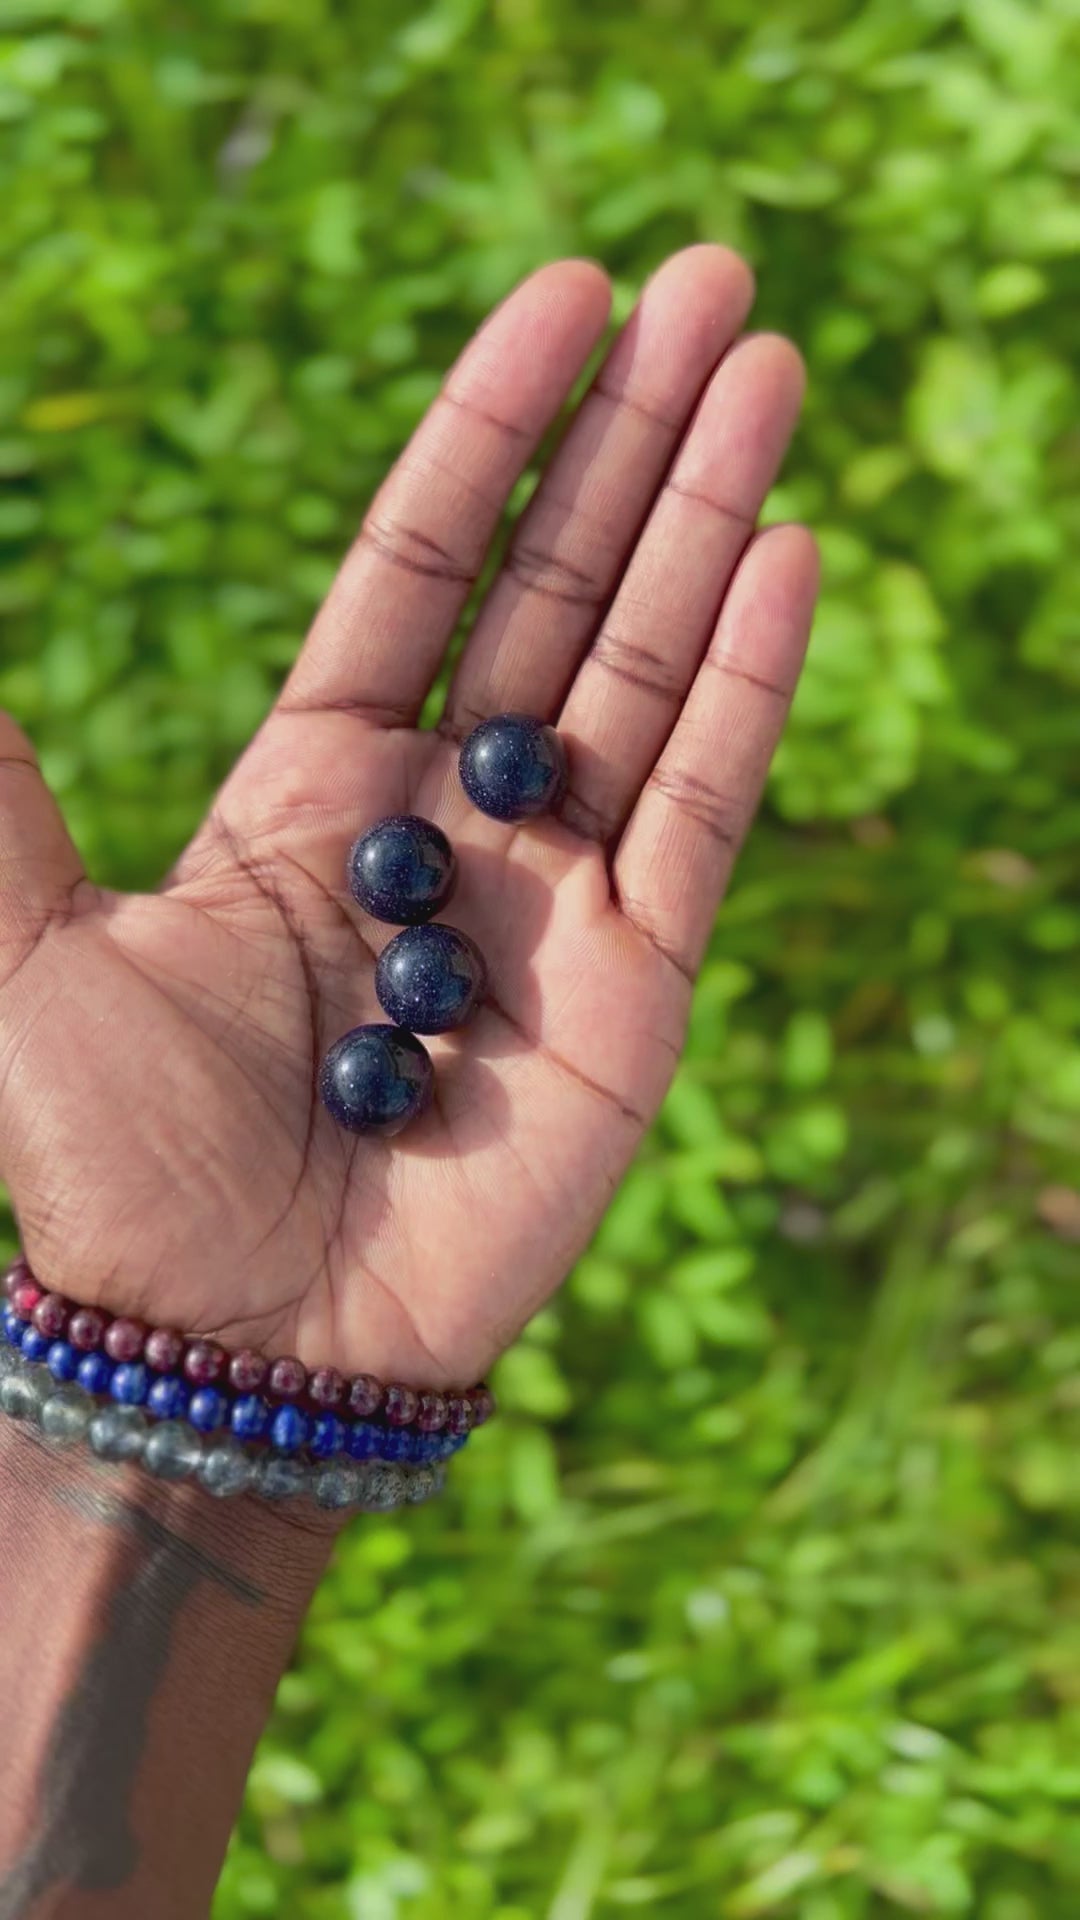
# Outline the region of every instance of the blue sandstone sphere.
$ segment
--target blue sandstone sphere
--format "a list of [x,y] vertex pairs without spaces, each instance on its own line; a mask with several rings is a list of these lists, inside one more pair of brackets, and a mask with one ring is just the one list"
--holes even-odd
[[423,923],[446,906],[453,893],[457,875],[456,858],[447,836],[434,824],[418,816],[405,814],[381,819],[357,839],[350,852],[348,862],[348,883],[353,896],[363,909],[377,919],[399,926]]
[[328,1050],[320,1069],[319,1092],[328,1111],[339,1125],[352,1132],[389,1137],[396,1134],[427,1108],[433,1094],[434,1066],[423,1044],[412,1034],[395,1025],[371,1024],[350,1030]]
[[553,727],[533,717],[514,713],[495,716],[480,723],[464,740],[459,759],[460,778],[468,798],[482,812],[502,822],[517,822],[549,812],[561,798],[566,782],[566,761],[564,745]]
[[486,987],[487,971],[483,956],[473,941],[460,930],[441,924],[429,924],[406,929],[391,940],[378,958],[374,984],[380,1005],[390,1020],[419,1034],[443,1033],[464,1025],[475,1011]]

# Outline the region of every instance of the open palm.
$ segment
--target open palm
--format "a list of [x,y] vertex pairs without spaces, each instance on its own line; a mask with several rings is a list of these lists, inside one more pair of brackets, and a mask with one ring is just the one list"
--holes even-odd
[[[782,724],[804,649],[817,577],[814,546],[802,528],[753,529],[799,409],[801,363],[781,338],[739,335],[753,292],[747,268],[723,249],[700,247],[674,257],[650,284],[577,413],[519,524],[458,665],[438,729],[415,724],[509,494],[603,331],[609,290],[599,269],[575,260],[541,269],[499,308],[463,355],[372,506],[278,702],[172,874],[153,896],[115,896],[87,881],[22,734],[0,716],[0,1159],[32,1263],[44,1281],[80,1300],[337,1364],[437,1384],[475,1379],[559,1282],[590,1235],[667,1086],[681,1046],[692,981]],[[438,1074],[433,1109],[391,1143],[341,1134],[316,1100],[318,1058],[345,1028],[376,1017],[372,960],[392,931],[364,918],[344,889],[347,845],[378,817],[401,810],[433,817],[455,842],[462,877],[447,917],[477,939],[491,966],[490,996],[469,1029],[431,1044]],[[557,723],[570,755],[569,792],[557,819],[510,829],[474,812],[456,781],[457,744],[478,718],[512,708]]]

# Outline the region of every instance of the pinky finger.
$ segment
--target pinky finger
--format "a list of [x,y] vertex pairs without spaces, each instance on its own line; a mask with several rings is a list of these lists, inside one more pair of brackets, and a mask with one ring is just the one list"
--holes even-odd
[[691,981],[697,972],[737,854],[753,817],[784,724],[806,650],[818,582],[817,548],[806,528],[784,525],[760,532],[748,546],[726,596],[714,637],[661,757],[642,790],[617,851],[614,866],[615,893],[623,913]]

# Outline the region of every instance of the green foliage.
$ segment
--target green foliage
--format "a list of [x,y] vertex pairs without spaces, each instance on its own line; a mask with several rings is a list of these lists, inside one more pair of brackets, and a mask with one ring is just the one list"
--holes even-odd
[[1074,335],[1080,278],[1080,15],[1073,0],[497,0],[178,0],[8,0],[0,62],[4,211],[0,696],[32,729],[95,872],[145,884],[164,867],[268,702],[361,507],[470,327],[516,276],[557,251],[596,253],[615,273],[620,308],[668,248],[701,237],[742,245],[759,273],[762,321],[791,330],[811,364],[807,423],[771,512],[806,515],[822,535],[826,588],[805,690],[700,987],[688,1056],[660,1123],[568,1289],[500,1369],[506,1417],[474,1443],[443,1512],[354,1530],[321,1594],[257,1761],[216,1920],[596,1920],[624,1912],[843,1920],[910,1914],[1073,1920],[1080,1897],[1080,1472],[1078,982],[1080,475]]

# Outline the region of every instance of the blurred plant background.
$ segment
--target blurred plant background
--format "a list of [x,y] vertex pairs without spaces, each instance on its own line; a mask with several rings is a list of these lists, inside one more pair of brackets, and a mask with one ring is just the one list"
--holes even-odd
[[7,0],[0,54],[2,699],[32,730],[97,877],[152,885],[267,706],[360,511],[466,334],[510,283],[546,256],[585,250],[612,269],[620,311],[669,248],[710,237],[745,248],[760,277],[760,321],[791,330],[811,365],[807,420],[771,515],[806,515],[822,537],[826,592],[796,716],[698,992],[688,1056],[659,1124],[571,1285],[498,1370],[505,1417],[473,1444],[442,1512],[355,1528],[319,1598],[256,1765],[214,1920],[610,1920],[624,1914],[860,1920],[907,1914],[1074,1920],[1080,1900],[1080,985],[1080,436],[1075,351],[1080,269],[1080,8],[1073,0],[331,0]]

